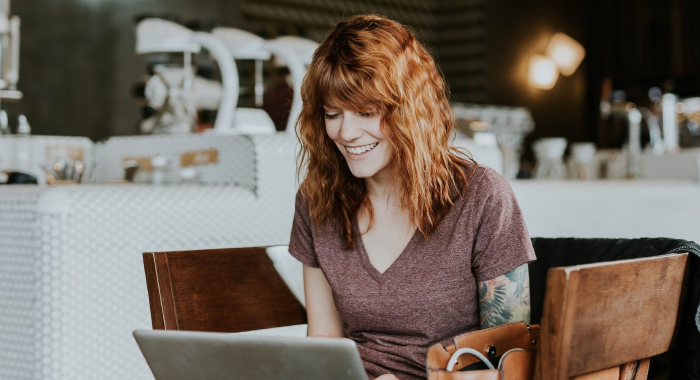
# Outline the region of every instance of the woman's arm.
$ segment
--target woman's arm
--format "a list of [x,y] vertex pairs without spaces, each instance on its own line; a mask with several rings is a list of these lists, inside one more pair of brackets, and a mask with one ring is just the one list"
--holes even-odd
[[478,283],[478,287],[481,327],[483,329],[511,322],[518,321],[525,321],[526,325],[530,323],[530,296],[528,264],[524,264],[502,276],[489,280]]
[[321,269],[311,267],[304,265],[303,270],[308,326],[308,336],[313,337],[344,337],[344,327],[343,322],[335,307],[331,289]]

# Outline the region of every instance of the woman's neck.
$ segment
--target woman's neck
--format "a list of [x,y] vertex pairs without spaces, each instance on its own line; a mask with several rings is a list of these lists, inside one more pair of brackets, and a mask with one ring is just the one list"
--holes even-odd
[[372,204],[375,208],[380,205],[383,205],[384,207],[397,206],[400,204],[399,199],[400,195],[398,191],[398,187],[394,184],[390,171],[384,170],[375,175],[365,179],[366,188]]

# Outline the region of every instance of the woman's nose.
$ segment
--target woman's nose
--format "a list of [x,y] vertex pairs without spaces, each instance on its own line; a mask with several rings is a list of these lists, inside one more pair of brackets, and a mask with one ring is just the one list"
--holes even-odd
[[363,131],[360,125],[360,120],[358,120],[357,116],[351,113],[345,113],[342,118],[340,132],[340,137],[345,141],[352,141],[358,138],[362,135]]

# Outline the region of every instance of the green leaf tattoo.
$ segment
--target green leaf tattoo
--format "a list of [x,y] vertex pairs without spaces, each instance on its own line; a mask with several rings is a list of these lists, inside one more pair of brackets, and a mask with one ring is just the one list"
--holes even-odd
[[517,285],[515,291],[515,297],[521,298],[525,290],[525,286],[527,282],[529,288],[529,273],[527,265],[523,265],[505,274],[505,275],[509,280]]
[[482,328],[487,328],[515,321],[524,321],[529,324],[530,322],[530,306],[529,273],[527,264],[523,264],[517,268],[497,278],[479,283],[478,289],[481,323]]

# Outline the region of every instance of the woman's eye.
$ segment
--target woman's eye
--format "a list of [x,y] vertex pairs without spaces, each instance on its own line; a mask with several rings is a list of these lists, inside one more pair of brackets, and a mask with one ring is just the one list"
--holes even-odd
[[339,115],[339,113],[325,113],[325,119],[336,119]]
[[359,115],[365,117],[369,117],[373,116],[373,112],[358,112]]

